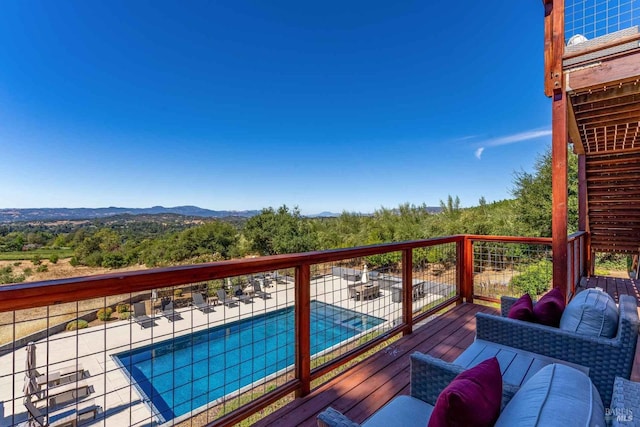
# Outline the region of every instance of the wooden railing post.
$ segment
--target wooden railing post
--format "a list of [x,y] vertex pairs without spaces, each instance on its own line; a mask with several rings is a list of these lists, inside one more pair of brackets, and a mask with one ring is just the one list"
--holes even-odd
[[457,244],[457,270],[459,285],[458,290],[461,298],[464,302],[473,303],[473,270],[474,266],[473,251],[473,242],[466,234]]
[[295,368],[296,378],[302,383],[296,393],[297,397],[301,397],[310,393],[311,383],[310,339],[310,268],[309,264],[302,264],[296,268],[295,281],[295,315],[296,319],[295,326],[295,355],[296,363]]
[[402,251],[402,287],[403,291],[402,295],[403,307],[402,305],[403,322],[406,326],[404,331],[404,335],[412,334],[413,320],[413,277],[412,273],[413,265],[413,249],[406,249]]

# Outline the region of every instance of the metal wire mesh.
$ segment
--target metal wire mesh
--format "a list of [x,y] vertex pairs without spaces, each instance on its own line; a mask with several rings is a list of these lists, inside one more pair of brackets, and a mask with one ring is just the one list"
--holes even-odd
[[640,0],[567,0],[565,3],[565,37],[567,42],[572,37],[576,35],[581,35],[589,39],[595,38],[628,28],[640,25]]
[[[238,407],[244,402],[270,391],[292,378],[295,348],[295,324],[293,313],[295,302],[294,282],[291,271],[284,270],[137,293],[4,313],[0,313],[0,399],[2,403],[1,426],[20,425],[30,418],[23,387],[28,378],[25,366],[25,344],[35,342],[37,379],[42,381],[38,388],[29,392],[29,398],[44,419],[63,413],[84,413],[86,425],[149,425],[167,422],[203,425]],[[96,412],[87,412],[90,406]]]
[[[366,343],[402,321],[402,301],[394,297],[392,291],[385,280],[395,279],[401,281],[401,274],[385,264],[385,259],[399,260],[401,256],[397,251],[373,257],[350,259],[334,263],[317,264],[312,266],[311,289],[311,351],[313,368],[326,364],[358,346]],[[330,347],[323,343],[331,343]]]
[[533,294],[540,293],[551,286],[552,274],[552,256],[550,245],[529,245],[517,243],[506,243],[474,242],[473,246],[474,262],[474,295],[491,298],[499,298],[503,295],[518,296],[525,292]]
[[457,249],[455,243],[447,243],[413,250],[413,293],[413,310],[414,316],[424,312],[442,302],[456,295],[457,271]]

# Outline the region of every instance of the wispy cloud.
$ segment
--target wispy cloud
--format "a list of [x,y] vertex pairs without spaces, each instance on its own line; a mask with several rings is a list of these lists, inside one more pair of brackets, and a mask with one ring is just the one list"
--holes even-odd
[[486,147],[494,147],[512,144],[544,137],[549,136],[553,133],[550,129],[538,129],[536,130],[531,130],[497,138],[486,140],[479,144],[481,145],[475,152],[476,158],[480,159]]

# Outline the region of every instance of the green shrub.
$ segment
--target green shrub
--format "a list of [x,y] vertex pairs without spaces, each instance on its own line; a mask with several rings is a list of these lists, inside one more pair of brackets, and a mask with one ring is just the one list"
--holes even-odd
[[35,255],[31,258],[31,263],[32,261],[33,265],[40,265],[42,261],[41,262],[41,257],[39,255]]
[[88,321],[84,320],[79,319],[81,320],[76,320],[72,321],[67,324],[65,329],[68,331],[71,331],[79,329],[83,329],[88,327]]
[[78,266],[79,265],[79,261],[78,261],[77,257],[73,256],[70,260],[70,265],[74,267]]
[[31,268],[26,268],[23,270],[23,274],[27,277],[33,275],[33,269]]
[[125,312],[120,312],[118,316],[120,320],[129,320],[131,317],[131,312],[127,312],[129,311]]
[[129,306],[130,305],[121,303],[116,306],[116,309],[117,313],[122,313],[129,312]]
[[13,266],[17,267],[21,265],[23,263],[19,261],[17,261],[13,263]]
[[48,266],[46,265],[40,265],[36,268],[36,272],[40,272],[39,273],[43,272],[47,272],[48,270]]
[[110,307],[109,307],[102,309],[98,310],[97,314],[97,318],[100,320],[105,321],[109,320],[113,311]]
[[181,297],[183,292],[183,290],[181,289],[175,289],[173,293],[174,295],[174,297]]
[[510,284],[514,289],[519,291],[522,293],[529,293],[532,297],[538,295],[539,295],[549,289],[552,281],[552,263],[547,260],[543,260],[525,267],[522,272],[511,279]]
[[54,264],[56,264],[58,262],[59,258],[60,257],[56,254],[52,254],[49,258],[49,261]]

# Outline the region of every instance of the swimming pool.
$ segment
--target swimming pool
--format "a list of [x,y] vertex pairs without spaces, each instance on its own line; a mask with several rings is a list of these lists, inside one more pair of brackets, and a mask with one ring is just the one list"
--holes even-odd
[[[125,368],[162,423],[185,414],[293,364],[295,355],[294,340],[294,306],[205,330],[114,355],[116,362]],[[311,301],[311,354],[316,354],[384,322],[382,319],[317,301]]]

